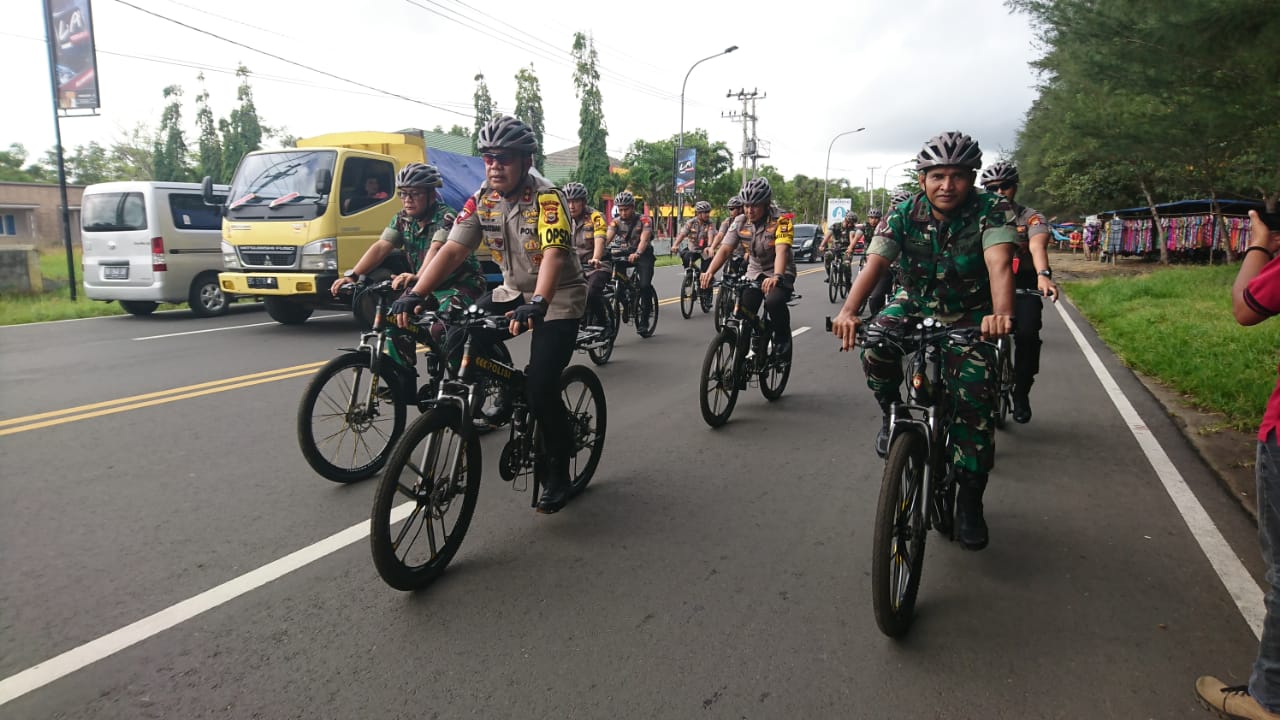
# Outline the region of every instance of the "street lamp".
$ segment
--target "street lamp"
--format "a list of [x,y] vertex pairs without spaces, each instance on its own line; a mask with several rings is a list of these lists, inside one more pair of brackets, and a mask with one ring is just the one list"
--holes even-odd
[[825,223],[827,209],[826,207],[828,186],[830,157],[834,143],[839,138],[843,136],[860,132],[866,129],[864,126],[856,129],[842,132],[833,137],[829,145],[826,162],[826,168],[824,171],[824,180],[823,197],[820,212]]
[[[886,200],[888,196],[887,191],[887,177],[890,170],[915,161],[914,157],[910,159],[888,166],[883,174],[882,181],[882,186],[884,190]],[[887,211],[887,209],[882,202],[881,211]]]
[[874,171],[880,168],[877,166],[869,166],[868,169],[869,173],[868,182],[868,192],[869,196],[868,211],[875,206],[874,197]]
[[678,231],[678,224],[683,218],[683,201],[684,193],[680,192],[676,184],[680,151],[683,147],[684,121],[684,103],[687,81],[693,69],[703,62],[732,52],[738,49],[738,45],[733,45],[720,52],[696,61],[687,71],[683,81],[680,97],[680,126],[679,139],[673,160],[673,189],[676,189],[678,197],[678,214],[673,225],[673,232]]

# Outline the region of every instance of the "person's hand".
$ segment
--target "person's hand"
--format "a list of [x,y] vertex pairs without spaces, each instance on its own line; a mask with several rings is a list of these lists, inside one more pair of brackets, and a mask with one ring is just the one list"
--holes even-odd
[[588,263],[594,268],[599,268],[603,262],[599,258],[592,258]]
[[1052,279],[1044,276],[1038,276],[1037,284],[1040,291],[1045,297],[1049,297],[1055,304],[1060,294],[1059,288]]
[[517,335],[527,329],[532,330],[546,318],[547,306],[543,303],[526,303],[507,313],[506,317],[510,318],[509,332],[512,336]]
[[401,273],[392,278],[392,289],[400,289],[404,287],[411,287],[411,284],[416,280],[416,276],[411,273]]
[[1007,315],[994,315],[988,315],[983,317],[981,323],[981,329],[983,338],[988,340],[1000,338],[1009,335],[1012,330],[1012,317]]
[[707,289],[711,287],[713,277],[712,273],[708,272],[703,272],[700,276],[699,284],[702,289]]
[[1257,246],[1265,248],[1274,256],[1280,248],[1280,231],[1269,229],[1262,221],[1256,210],[1250,210],[1248,214],[1250,218],[1250,246]]
[[774,277],[766,277],[761,284],[761,289],[762,293],[767,294],[778,285],[778,278]]
[[861,325],[862,321],[856,314],[846,309],[842,309],[832,321],[832,334],[841,340],[841,351],[848,351],[856,346],[857,329]]
[[412,319],[412,316],[420,313],[424,298],[411,290],[406,292],[394,301],[390,307],[389,312],[396,316],[396,325],[402,329],[407,329]]
[[344,276],[335,280],[331,287],[331,294],[336,298],[340,289],[345,285],[355,282],[350,278]]
[[637,253],[631,253],[628,257],[628,263],[635,263],[640,254]]

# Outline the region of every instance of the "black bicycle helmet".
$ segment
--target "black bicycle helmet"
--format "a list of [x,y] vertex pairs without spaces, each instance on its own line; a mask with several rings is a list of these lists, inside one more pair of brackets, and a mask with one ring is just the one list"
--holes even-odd
[[770,205],[773,195],[771,186],[766,177],[757,177],[747,182],[743,187],[740,193],[742,200],[745,205]]
[[957,166],[978,170],[982,164],[982,152],[978,143],[969,136],[958,131],[948,131],[926,141],[916,159],[916,171],[925,171],[934,167]]
[[845,224],[857,224],[859,217],[854,213],[850,212],[845,214],[844,219]]
[[899,190],[892,195],[890,201],[891,206],[895,207],[908,199],[912,197],[913,193],[908,190]]
[[396,182],[396,188],[411,187],[409,188],[438,188],[443,186],[443,179],[437,168],[430,164],[413,162],[404,166],[397,175]]
[[1016,165],[1007,161],[998,161],[983,171],[980,177],[979,184],[985,187],[990,184],[997,183],[1009,183],[1015,185],[1019,183],[1019,174]]
[[712,208],[710,203],[707,201],[698,201],[694,206],[694,213],[711,212]]
[[871,208],[867,214],[868,220],[881,218],[883,214],[881,210],[877,208]]
[[525,123],[516,117],[508,115],[497,115],[486,124],[479,132],[476,145],[478,151],[483,152],[506,150],[532,155],[538,153],[538,142],[532,129]]
[[739,195],[735,195],[730,198],[727,202],[727,207],[731,209],[739,209],[743,207],[743,201]]
[[564,185],[562,189],[566,201],[576,200],[587,201],[587,190],[583,184],[576,182],[569,182]]
[[614,204],[619,207],[634,206],[635,202],[634,195],[628,191],[622,191],[617,194],[614,199]]

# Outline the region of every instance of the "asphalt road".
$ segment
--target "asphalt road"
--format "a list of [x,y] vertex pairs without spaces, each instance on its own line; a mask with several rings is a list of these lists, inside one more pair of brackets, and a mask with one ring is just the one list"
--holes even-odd
[[[839,354],[822,321],[832,313],[819,266],[802,266],[801,303],[793,309],[795,368],[783,399],[769,404],[753,389],[743,393],[728,425],[711,431],[698,415],[697,376],[712,329],[709,315],[683,320],[674,304],[663,305],[656,336],[642,340],[626,327],[609,364],[598,369],[609,401],[606,453],[590,490],[557,516],[539,516],[493,471],[502,433],[485,438],[485,480],[471,530],[447,574],[428,591],[403,595],[380,582],[358,525],[367,519],[374,485],[337,486],[311,473],[296,447],[293,413],[310,372],[357,338],[354,323],[325,312],[300,327],[278,326],[252,305],[210,321],[176,313],[0,328],[0,718],[714,717],[1200,718],[1191,685],[1204,672],[1244,682],[1257,644],[1253,631],[1198,541],[1205,523],[1182,518],[1189,499],[1227,541],[1225,558],[1245,567],[1242,606],[1257,610],[1261,578],[1254,529],[1153,401],[1071,308],[1067,310],[1142,420],[1124,421],[1057,311],[1046,307],[1042,374],[1033,394],[1034,421],[1001,433],[987,504],[992,544],[970,554],[930,536],[916,624],[905,641],[888,640],[877,631],[870,604],[871,528],[882,466],[871,449],[878,413],[853,354]],[[293,570],[255,587],[253,571],[349,529],[332,552],[286,561]],[[1157,442],[1190,492],[1169,491],[1129,427]],[[675,298],[679,269],[666,268],[655,279],[662,298]],[[518,360],[527,354],[526,339],[510,344]]]

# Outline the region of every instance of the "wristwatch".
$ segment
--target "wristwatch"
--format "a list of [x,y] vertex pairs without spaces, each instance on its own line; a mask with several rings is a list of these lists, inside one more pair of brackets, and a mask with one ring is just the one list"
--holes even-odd
[[541,294],[534,294],[530,300],[530,303],[535,304],[542,304],[545,308],[548,304],[546,300]]
[[1053,274],[1051,269],[1046,269],[1038,272],[1037,275],[1045,277],[1051,279]]
[[343,276],[344,278],[353,279],[357,276],[356,272],[355,272],[354,268],[344,271]]

